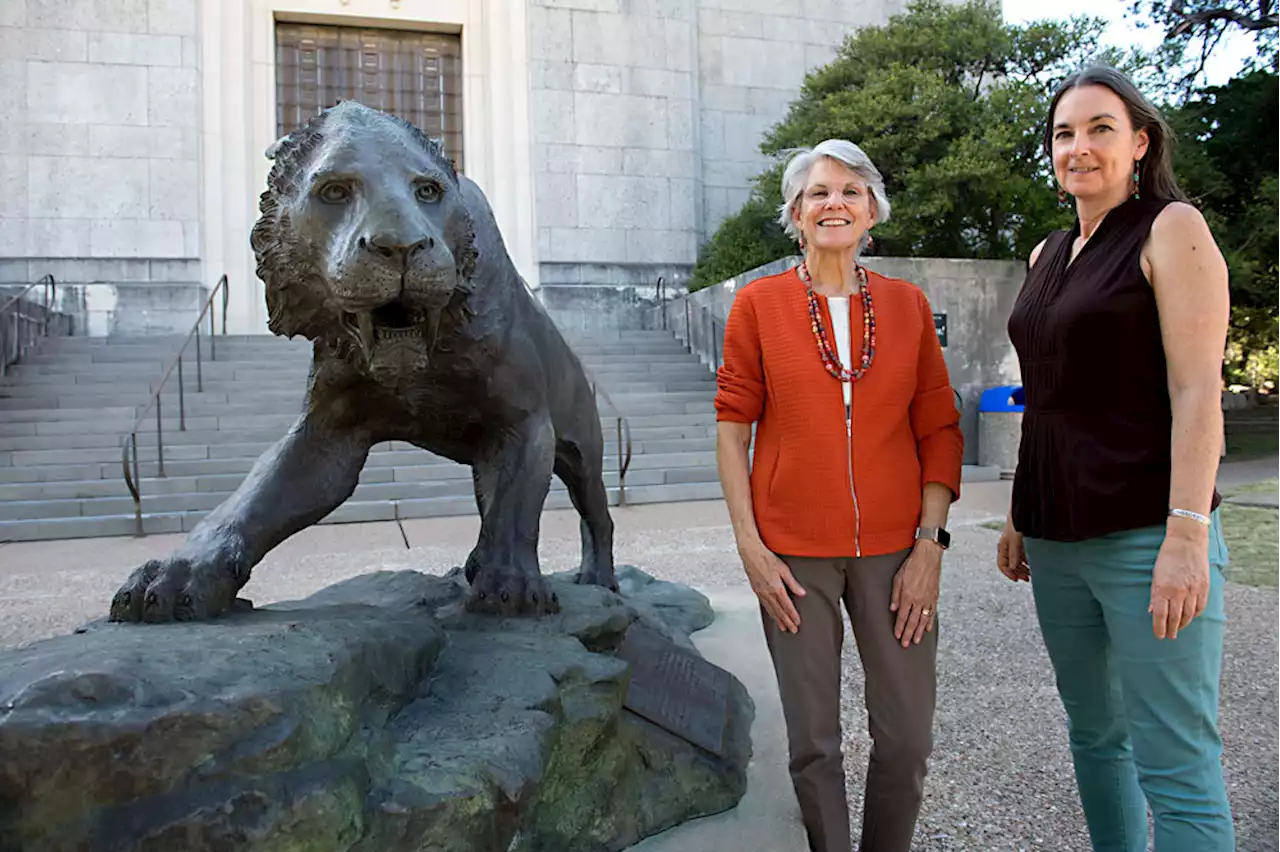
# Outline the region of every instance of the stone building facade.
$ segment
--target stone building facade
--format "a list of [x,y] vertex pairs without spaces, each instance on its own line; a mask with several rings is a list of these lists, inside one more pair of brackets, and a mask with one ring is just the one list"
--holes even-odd
[[[718,223],[741,204],[764,161],[757,148],[763,131],[783,117],[809,69],[828,61],[853,27],[883,22],[905,4],[898,0],[7,0],[0,2],[0,242],[0,281],[30,280],[51,271],[63,281],[116,283],[113,299],[159,304],[185,287],[209,286],[225,272],[231,287],[229,331],[265,332],[265,310],[247,238],[270,163],[265,154],[291,114],[346,87],[385,87],[397,106],[414,100],[453,140],[464,169],[488,194],[512,256],[531,287],[547,290],[650,284],[660,275],[677,285]],[[355,39],[352,50],[316,48],[328,37]],[[418,48],[390,34],[425,33]],[[309,67],[284,71],[286,54]]]

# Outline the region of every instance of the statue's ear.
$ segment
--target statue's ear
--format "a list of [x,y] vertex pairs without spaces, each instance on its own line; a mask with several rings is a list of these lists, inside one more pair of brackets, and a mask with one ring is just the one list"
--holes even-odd
[[279,138],[265,149],[264,154],[265,158],[269,160],[274,160],[282,144],[288,137],[287,135]]

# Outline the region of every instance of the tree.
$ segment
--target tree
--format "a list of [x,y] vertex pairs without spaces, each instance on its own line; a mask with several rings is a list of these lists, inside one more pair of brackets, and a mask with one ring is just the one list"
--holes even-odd
[[1222,86],[1204,89],[1168,117],[1178,137],[1174,162],[1180,184],[1202,211],[1229,265],[1232,313],[1227,379],[1255,386],[1276,381],[1275,370],[1280,269],[1277,258],[1280,235],[1280,156],[1275,143],[1280,133],[1280,77],[1265,70],[1237,76]]
[[[960,5],[931,0],[918,0],[883,26],[864,28],[849,36],[832,62],[810,73],[785,119],[767,133],[760,150],[773,156],[832,137],[847,138],[861,145],[882,173],[893,209],[890,221],[875,228],[875,253],[888,255],[1024,259],[1049,230],[1070,225],[1072,210],[1057,201],[1050,165],[1042,150],[1041,128],[1054,85],[1088,58],[1102,58],[1122,67],[1135,64],[1118,55],[1099,53],[1098,42],[1106,23],[1096,18],[1006,26],[996,5],[979,0]],[[704,251],[690,285],[693,290],[796,250],[762,211],[780,205],[781,160],[758,175],[750,204],[723,224]]]
[[1233,30],[1248,33],[1253,37],[1256,53],[1244,70],[1277,69],[1277,35],[1280,31],[1280,18],[1277,14],[1274,0],[1131,0],[1127,13],[1140,27],[1155,26],[1164,30],[1164,45],[1159,54],[1161,65],[1178,71],[1170,75],[1175,89],[1184,97],[1191,97],[1200,83],[1208,60],[1225,35]]

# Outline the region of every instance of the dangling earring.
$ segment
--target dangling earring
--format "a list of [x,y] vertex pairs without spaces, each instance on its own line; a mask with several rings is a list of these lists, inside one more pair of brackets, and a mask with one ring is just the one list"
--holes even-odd
[[805,250],[806,245],[803,233],[798,236],[798,241],[799,247],[802,252]]
[[1140,187],[1140,177],[1139,168],[1140,160],[1136,160],[1133,175],[1132,197],[1136,199],[1140,197],[1139,193]]
[[869,233],[867,236],[867,242],[866,246],[868,250],[871,249],[874,244],[874,238]]
[[1064,204],[1068,202],[1068,197],[1065,189],[1059,186],[1057,190],[1057,194],[1058,200],[1060,204]]

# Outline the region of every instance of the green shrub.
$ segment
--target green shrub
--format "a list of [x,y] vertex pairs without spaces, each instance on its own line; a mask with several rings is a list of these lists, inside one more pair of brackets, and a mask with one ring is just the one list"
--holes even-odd
[[707,287],[769,262],[798,252],[798,247],[784,232],[777,222],[777,205],[766,201],[757,193],[736,213],[726,219],[703,249],[692,272],[688,287],[691,292]]

